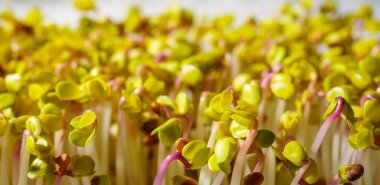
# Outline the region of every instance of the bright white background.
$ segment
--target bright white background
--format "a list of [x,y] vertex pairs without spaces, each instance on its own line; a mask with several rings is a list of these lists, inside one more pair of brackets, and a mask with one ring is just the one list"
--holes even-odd
[[[169,4],[175,2],[181,4],[181,6],[191,9],[199,16],[203,15],[212,16],[219,15],[225,13],[231,13],[235,14],[238,20],[243,20],[248,16],[252,15],[259,18],[263,18],[274,15],[275,13],[284,2],[297,2],[297,0],[95,0],[98,8],[102,14],[109,16],[116,20],[122,19],[128,6],[129,5],[134,4],[139,5],[145,14],[152,14],[164,11]],[[72,8],[72,0],[0,0],[0,11],[9,8],[13,9],[17,15],[22,16],[32,7],[37,6],[41,8],[48,19],[61,24],[72,24],[76,22],[80,16],[80,13]],[[372,5],[375,10],[375,14],[379,19],[380,15],[380,0],[337,0],[341,12],[351,11],[357,8],[360,4],[367,3]],[[319,3],[323,0],[315,0],[314,3]]]

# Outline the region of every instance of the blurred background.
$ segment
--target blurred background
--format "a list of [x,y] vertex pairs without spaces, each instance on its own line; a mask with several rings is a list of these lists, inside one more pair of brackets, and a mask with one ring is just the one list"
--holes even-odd
[[[249,16],[254,16],[261,19],[267,17],[275,15],[275,13],[283,3],[288,2],[293,3],[298,1],[296,0],[95,0],[98,9],[100,14],[110,17],[115,20],[121,20],[125,15],[128,6],[133,5],[137,5],[141,7],[142,11],[146,14],[153,14],[163,12],[170,4],[175,3],[179,4],[183,7],[193,10],[196,16],[201,16],[205,15],[210,16],[214,16],[227,13],[231,13],[235,15],[238,22],[244,20]],[[73,8],[72,4],[72,0],[0,0],[0,11],[6,9],[12,9],[18,16],[22,16],[31,8],[36,6],[41,8],[46,18],[59,24],[75,24],[80,16],[81,13]],[[380,0],[337,0],[337,3],[341,12],[345,12],[354,10],[362,4],[369,4],[374,8],[376,17],[380,18]],[[314,0],[313,3],[318,4],[324,0]]]

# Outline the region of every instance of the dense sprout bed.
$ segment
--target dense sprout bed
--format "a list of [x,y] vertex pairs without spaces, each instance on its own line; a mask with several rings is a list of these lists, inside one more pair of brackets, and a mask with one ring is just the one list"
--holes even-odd
[[346,184],[350,183],[372,185],[380,183],[377,173],[380,168],[377,149],[380,145],[380,21],[373,18],[371,6],[363,6],[353,13],[340,14],[332,1],[317,7],[306,1],[296,5],[284,4],[277,16],[267,20],[249,19],[241,25],[233,24],[234,16],[228,15],[212,18],[195,19],[190,11],[173,6],[160,15],[149,17],[142,15],[137,7],[129,9],[126,17],[121,23],[99,17],[91,1],[77,0],[74,5],[84,13],[75,29],[45,21],[38,9],[33,9],[23,18],[16,18],[11,11],[1,12],[0,21],[0,185],[85,184],[103,185],[112,184],[124,185],[167,184],[182,185],[257,184]]

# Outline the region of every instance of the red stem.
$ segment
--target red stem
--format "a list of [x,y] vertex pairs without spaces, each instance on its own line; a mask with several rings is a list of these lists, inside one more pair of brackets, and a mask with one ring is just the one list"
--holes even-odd
[[163,179],[166,171],[170,163],[174,160],[179,160],[184,164],[185,168],[190,168],[191,166],[191,164],[182,156],[181,152],[175,152],[166,157],[162,163],[161,164],[154,181],[154,185],[162,185]]

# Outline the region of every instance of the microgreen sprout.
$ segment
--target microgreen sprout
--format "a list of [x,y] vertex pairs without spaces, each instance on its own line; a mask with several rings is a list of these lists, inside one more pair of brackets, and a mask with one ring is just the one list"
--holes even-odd
[[120,184],[153,185],[170,184],[178,185],[191,184],[211,185],[230,184],[317,184],[322,182],[339,183],[379,184],[376,174],[380,165],[376,158],[380,143],[380,52],[379,37],[380,25],[371,6],[364,6],[353,12],[341,13],[333,0],[316,5],[310,0],[302,0],[300,5],[286,4],[282,6],[277,16],[267,19],[249,18],[240,24],[234,22],[234,15],[223,15],[212,18],[205,16],[201,21],[190,11],[175,5],[160,14],[146,15],[138,7],[132,6],[122,21],[99,17],[99,10],[93,0],[73,0],[73,5],[82,15],[76,27],[58,25],[45,19],[41,10],[36,7],[20,18],[11,11],[1,11],[0,19],[0,184],[22,184],[39,185],[46,184],[99,185]]

